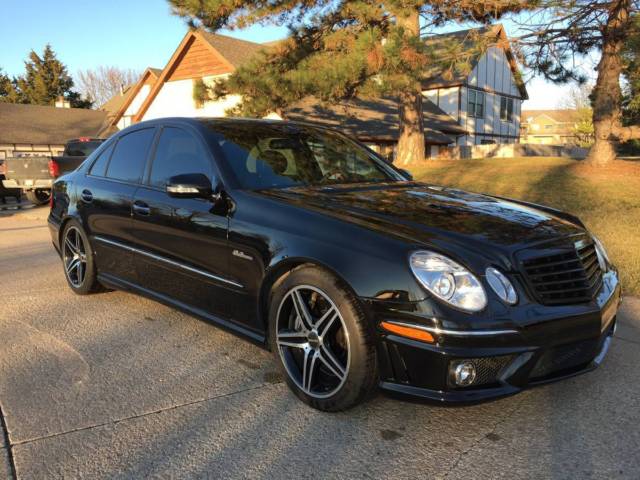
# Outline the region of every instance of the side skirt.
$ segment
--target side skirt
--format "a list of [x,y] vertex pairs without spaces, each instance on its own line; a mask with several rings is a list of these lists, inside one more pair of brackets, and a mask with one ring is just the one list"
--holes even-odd
[[256,332],[241,326],[234,322],[210,314],[204,311],[175,300],[167,296],[147,289],[138,285],[107,274],[102,273],[97,276],[98,280],[106,286],[110,288],[132,292],[176,309],[210,323],[243,339],[248,340],[264,349],[268,348],[265,335]]

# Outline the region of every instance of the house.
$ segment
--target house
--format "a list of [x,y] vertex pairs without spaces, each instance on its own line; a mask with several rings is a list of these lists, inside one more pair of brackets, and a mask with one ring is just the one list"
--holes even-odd
[[438,72],[426,72],[422,87],[424,96],[455,119],[468,132],[458,138],[456,144],[460,146],[468,146],[484,144],[518,143],[520,139],[520,127],[521,105],[529,96],[519,71],[503,25],[496,25],[488,29],[476,29],[460,31],[436,36],[428,41],[434,44],[434,48],[439,48],[449,40],[458,40],[462,42],[472,42],[475,34],[489,33],[495,36],[495,43],[491,45],[483,52],[474,53],[471,63],[472,69],[468,75],[454,73],[448,78]]
[[[334,128],[339,128],[346,133],[358,139],[391,161],[395,156],[395,147],[399,138],[398,113],[398,102],[392,98],[387,98],[372,100],[356,99],[325,105],[313,98],[309,98],[289,108],[285,112],[286,118],[301,121],[308,121]],[[455,144],[458,137],[467,132],[452,118],[430,101],[424,101],[423,106],[425,140],[428,155],[433,152],[437,153],[438,147]]]
[[580,120],[580,116],[578,111],[570,109],[561,109],[557,110],[523,110],[522,117],[521,135],[523,143],[536,144],[563,145],[575,145],[580,143],[576,130]]
[[149,94],[151,89],[162,73],[161,69],[148,67],[143,73],[138,81],[133,85],[123,87],[122,91],[99,108],[108,113],[111,123],[119,129],[125,128],[133,123],[132,119],[137,112],[144,101]]
[[[493,46],[483,55],[477,55],[472,72],[468,77],[447,80],[436,74],[425,77],[424,86],[425,137],[429,153],[436,156],[439,146],[515,142],[519,137],[520,103],[527,95],[521,80],[503,28],[499,26],[494,29],[497,46]],[[140,80],[123,99],[111,123],[121,129],[132,123],[166,116],[225,116],[227,110],[240,102],[240,96],[232,95],[220,100],[201,103],[195,94],[196,86],[201,82],[209,84],[232,73],[269,44],[260,44],[200,30],[189,30],[163,70],[148,69]],[[285,113],[286,118],[311,121],[346,129],[359,139],[386,155],[392,150],[398,138],[396,101],[387,98],[373,101],[354,100],[331,106],[321,104],[313,99],[307,99]],[[469,116],[466,105],[473,105],[473,113]],[[459,35],[463,39],[466,31],[443,36]]]
[[49,106],[14,104],[0,102],[0,160],[18,154],[26,156],[53,156],[62,154],[66,140],[81,137],[103,137],[113,133],[106,112],[86,109],[68,108],[61,108]]

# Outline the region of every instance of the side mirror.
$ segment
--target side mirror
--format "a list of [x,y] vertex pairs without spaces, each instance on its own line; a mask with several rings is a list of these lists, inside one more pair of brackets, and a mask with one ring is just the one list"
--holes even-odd
[[203,174],[185,174],[174,176],[169,178],[166,185],[166,191],[171,197],[190,198],[200,198],[211,199],[213,191],[211,182],[207,176]]
[[405,178],[409,181],[410,181],[414,180],[413,175],[408,171],[404,169],[400,169],[400,171]]

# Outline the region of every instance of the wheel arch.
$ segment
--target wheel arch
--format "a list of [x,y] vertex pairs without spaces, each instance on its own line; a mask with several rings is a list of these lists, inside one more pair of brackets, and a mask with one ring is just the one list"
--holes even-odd
[[[358,297],[350,284],[339,272],[322,262],[315,259],[303,257],[292,257],[283,259],[269,268],[266,273],[261,285],[258,297],[258,317],[263,323],[266,339],[269,335],[269,305],[270,295],[274,286],[281,282],[290,274],[297,269],[308,266],[317,267],[329,273],[338,279],[342,286],[347,289],[352,293],[354,298]],[[265,345],[270,348],[268,340]]]

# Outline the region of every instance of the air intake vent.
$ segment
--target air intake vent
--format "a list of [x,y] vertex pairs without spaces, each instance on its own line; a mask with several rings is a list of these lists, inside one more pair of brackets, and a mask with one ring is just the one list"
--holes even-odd
[[542,303],[548,305],[564,305],[589,302],[599,290],[602,284],[602,272],[599,266],[595,247],[592,240],[578,242],[576,249],[545,256],[532,257],[521,262],[528,282],[537,298]]

